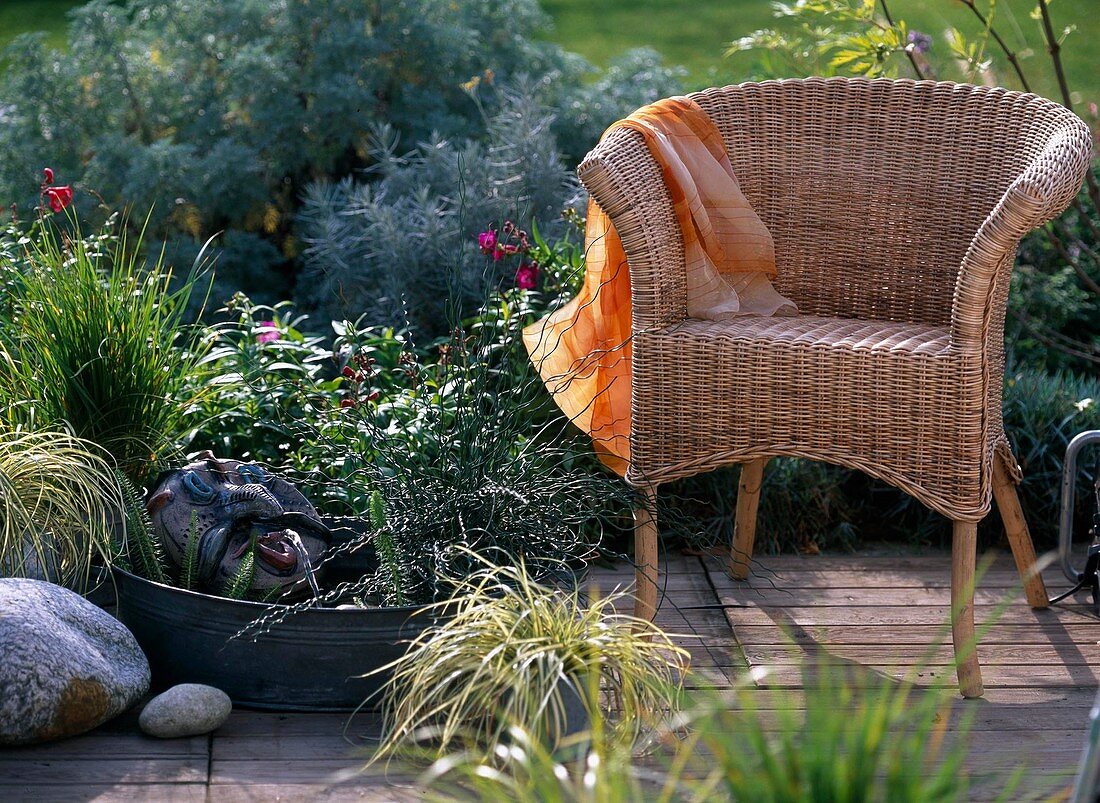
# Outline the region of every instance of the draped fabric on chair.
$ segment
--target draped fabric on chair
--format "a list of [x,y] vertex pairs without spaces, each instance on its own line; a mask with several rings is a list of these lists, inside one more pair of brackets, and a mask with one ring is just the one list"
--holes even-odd
[[[740,189],[719,131],[708,115],[691,98],[676,96],[645,107],[608,128],[638,131],[661,170],[679,224],[685,255],[688,316],[701,320],[725,320],[738,315],[795,315],[795,305],[775,291],[769,279],[777,275],[772,237]],[[631,398],[631,327],[630,274],[622,244],[610,217],[593,201],[589,203],[586,227],[586,273],[582,289],[570,303],[524,331],[524,342],[553,397],[572,422],[590,435],[602,462],[624,476],[630,464]]]

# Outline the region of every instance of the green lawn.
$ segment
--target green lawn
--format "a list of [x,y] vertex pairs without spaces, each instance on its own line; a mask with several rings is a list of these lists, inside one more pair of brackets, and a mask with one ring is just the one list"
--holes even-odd
[[45,31],[49,34],[51,43],[60,46],[65,42],[66,12],[80,3],[73,0],[0,0],[0,47],[5,45],[18,34],[33,31]]
[[[555,27],[549,36],[600,65],[631,47],[648,44],[663,53],[669,63],[684,64],[690,71],[692,88],[753,78],[753,57],[746,53],[729,60],[722,57],[726,43],[759,28],[777,26],[769,0],[601,0],[543,0],[543,5],[554,19]],[[1078,28],[1066,40],[1064,58],[1070,83],[1082,100],[1100,100],[1100,58],[1095,53],[1095,43],[1100,40],[1100,15],[1096,0],[1058,0],[1050,6],[1057,30],[1074,23]],[[998,0],[995,25],[1015,48],[1033,53],[1023,61],[1027,72],[1036,76],[1035,90],[1054,97],[1058,92],[1042,52],[1038,24],[1027,16],[1035,0]],[[54,43],[62,43],[66,10],[78,4],[75,0],[0,0],[0,46],[16,34],[31,30],[48,30]],[[954,25],[970,35],[978,29],[971,16],[956,0],[892,0],[891,9],[895,16],[907,20],[912,28],[938,33]]]
[[[727,43],[757,29],[790,23],[774,18],[770,0],[601,0],[543,0],[543,6],[555,20],[552,38],[600,65],[631,47],[649,44],[666,56],[668,62],[682,64],[690,70],[692,88],[750,79],[753,75],[753,56],[743,53],[730,60],[722,57]],[[1050,5],[1056,31],[1075,23],[1078,29],[1067,38],[1063,55],[1070,85],[1085,100],[1100,100],[1100,60],[1095,47],[1100,38],[1100,4],[1095,0],[1058,0]],[[890,0],[890,10],[895,19],[905,19],[911,27],[936,35],[954,26],[969,35],[979,30],[970,13],[956,0]],[[1038,23],[1027,16],[1035,0],[998,0],[994,26],[1011,45],[1021,51],[1043,47]],[[1054,97],[1058,91],[1041,49],[1023,61],[1026,74],[1043,77],[1034,81],[1033,90]],[[935,47],[946,47],[938,36]]]

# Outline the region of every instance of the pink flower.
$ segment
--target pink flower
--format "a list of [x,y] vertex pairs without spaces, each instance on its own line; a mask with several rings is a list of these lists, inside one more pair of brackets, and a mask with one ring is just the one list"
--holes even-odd
[[281,336],[277,324],[273,321],[261,321],[259,325],[261,331],[256,336],[257,343],[264,344],[271,342],[280,340]]
[[497,238],[495,230],[489,229],[478,234],[477,238],[479,247],[483,254],[493,253],[497,243]]
[[71,187],[67,186],[50,187],[44,190],[44,195],[48,199],[51,210],[55,213],[59,213],[69,206],[72,202],[73,198],[73,191]]
[[518,288],[526,290],[531,290],[535,289],[538,283],[540,272],[539,266],[533,262],[526,262],[521,264],[515,275],[515,283]]

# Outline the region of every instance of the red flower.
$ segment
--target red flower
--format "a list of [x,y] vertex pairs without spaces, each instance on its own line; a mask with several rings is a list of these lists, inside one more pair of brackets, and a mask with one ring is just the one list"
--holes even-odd
[[44,177],[45,175],[44,184],[46,185],[52,185],[55,177],[54,172],[51,168],[47,167],[43,169]]
[[70,186],[64,185],[65,186],[51,187],[44,190],[44,194],[48,200],[51,210],[55,213],[60,213],[72,203],[73,197],[73,191]]
[[531,290],[535,289],[538,283],[540,273],[539,266],[533,262],[526,262],[521,264],[515,275],[515,283],[518,288],[526,290]]

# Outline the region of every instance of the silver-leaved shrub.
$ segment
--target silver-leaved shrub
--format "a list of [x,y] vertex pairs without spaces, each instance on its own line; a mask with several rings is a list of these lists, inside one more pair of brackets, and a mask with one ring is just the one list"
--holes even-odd
[[[36,201],[41,168],[48,164],[75,187],[81,218],[94,214],[98,202],[83,188],[97,191],[111,208],[153,209],[146,242],[161,242],[185,264],[207,238],[220,232],[216,303],[240,288],[265,301],[288,296],[303,262],[298,216],[304,194],[313,206],[327,192],[335,210],[346,196],[350,217],[366,226],[348,230],[354,238],[370,233],[374,244],[324,243],[307,213],[311,275],[325,275],[324,287],[307,286],[301,295],[332,316],[357,318],[360,311],[324,291],[376,273],[386,262],[398,273],[417,245],[441,254],[440,266],[464,263],[461,227],[453,219],[464,202],[471,213],[525,208],[540,214],[569,200],[572,190],[563,177],[604,126],[640,104],[677,90],[677,75],[649,57],[638,57],[588,85],[592,66],[539,37],[548,21],[535,0],[127,0],[93,0],[73,12],[67,49],[52,50],[41,35],[20,36],[0,57],[0,203],[16,203],[25,220]],[[397,282],[413,308],[446,292],[446,286],[423,272]],[[371,264],[346,266],[323,255],[360,254],[366,249]],[[372,310],[392,309],[391,295],[379,300],[359,292],[355,301]],[[371,190],[340,183],[354,175],[367,185],[390,182]],[[392,293],[392,281],[378,277],[367,281]],[[488,190],[498,195],[485,207],[477,196]],[[410,238],[393,234],[404,223]],[[516,132],[500,132],[513,118]],[[381,149],[376,133],[389,131]],[[425,246],[419,235],[440,238]],[[510,206],[502,198],[516,188]]]

